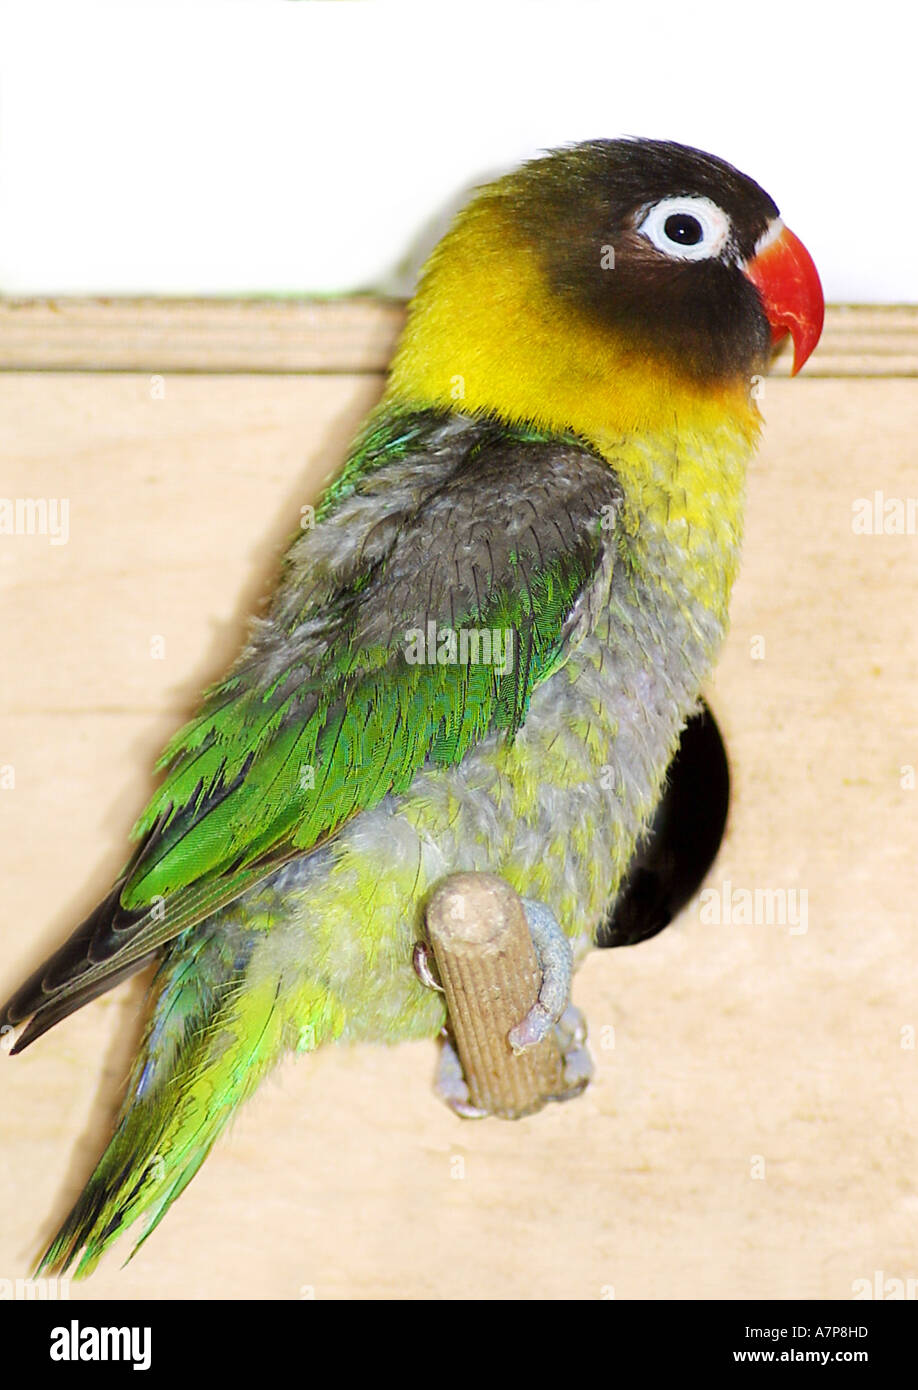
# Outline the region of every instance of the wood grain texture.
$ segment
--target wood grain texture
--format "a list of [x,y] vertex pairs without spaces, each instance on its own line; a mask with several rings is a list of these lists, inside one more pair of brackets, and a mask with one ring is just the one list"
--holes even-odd
[[526,1017],[538,999],[542,976],[521,899],[506,881],[492,874],[468,873],[452,875],[434,891],[427,908],[426,924],[439,980],[444,990],[448,1022],[468,1088],[470,1105],[493,1116],[516,1120],[535,1113],[564,1090],[561,1050],[553,1032],[521,1054],[514,1054],[507,1036]]
[[81,299],[0,301],[0,369],[19,370],[242,372],[384,372],[405,316],[402,302],[358,298],[326,301],[295,300],[205,300]]
[[[850,1297],[854,1279],[915,1276],[915,1137],[918,1121],[915,912],[918,889],[918,792],[905,769],[918,764],[918,536],[854,533],[851,510],[858,497],[915,495],[918,388],[906,380],[816,380],[767,384],[765,442],[751,472],[744,567],[735,593],[733,628],[710,693],[733,760],[734,796],[727,839],[708,883],[721,899],[740,890],[806,891],[806,931],[776,922],[715,922],[697,899],[668,931],[636,949],[592,953],[579,974],[575,994],[588,1019],[597,1075],[584,1097],[517,1123],[462,1123],[431,1096],[435,1043],[331,1049],[284,1064],[249,1105],[136,1260],[122,1271],[117,1251],[72,1297],[390,1297],[653,1298]],[[150,792],[154,755],[239,648],[248,614],[268,590],[283,543],[382,385],[376,376],[166,375],[162,399],[152,396],[149,374],[14,373],[0,376],[1,495],[70,499],[70,539],[55,548],[44,535],[0,537],[4,677],[0,694],[0,984],[12,988],[102,894],[124,859],[129,825]],[[143,981],[134,981],[70,1018],[18,1059],[0,1058],[0,1278],[21,1276],[96,1159],[136,1038]]]
[[[45,299],[29,300],[0,299],[0,370],[246,372],[316,372],[357,373],[384,372],[405,316],[402,301],[356,298],[320,301],[296,299],[254,300]],[[857,306],[829,305],[822,341],[806,369],[807,377],[918,377],[918,306]],[[774,365],[772,375],[789,376],[791,354],[786,344]]]

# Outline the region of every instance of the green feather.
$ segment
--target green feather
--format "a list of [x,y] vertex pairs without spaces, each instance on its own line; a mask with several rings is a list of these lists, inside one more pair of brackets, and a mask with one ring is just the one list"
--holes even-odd
[[[502,731],[511,739],[524,720],[534,688],[558,667],[565,623],[599,548],[599,521],[590,554],[564,553],[540,568],[531,556],[513,556],[509,574],[473,608],[449,616],[453,628],[496,629],[512,635],[512,670],[500,673],[492,664],[409,664],[401,632],[393,644],[358,647],[353,642],[354,615],[370,577],[362,571],[323,616],[307,606],[296,618],[324,616],[333,639],[319,662],[310,654],[308,667],[291,665],[266,688],[258,688],[239,668],[211,691],[201,713],[172,739],[157,765],[168,773],[133,830],[137,838],[158,833],[127,878],[120,900],[127,910],[141,909],[199,883],[239,874],[250,885],[293,852],[304,852],[330,838],[349,817],[408,787],[424,764],[453,765],[488,732]],[[367,489],[381,470],[418,451],[442,417],[389,412],[374,419],[316,509],[320,523],[356,491]],[[486,428],[466,458],[466,468],[492,443],[581,447],[576,441],[494,426]]]
[[[425,763],[454,764],[491,729],[513,736],[524,720],[533,689],[553,670],[560,652],[562,627],[584,579],[578,567],[561,559],[519,592],[498,592],[481,612],[461,615],[459,630],[473,618],[475,627],[511,632],[515,660],[507,673],[488,664],[410,665],[401,646],[355,653],[344,644],[332,650],[323,669],[297,684],[294,695],[239,689],[233,679],[216,689],[210,707],[169,745],[170,770],[137,825],[135,834],[144,835],[162,818],[165,829],[153,855],[144,857],[124,886],[122,904],[132,910],[178,892],[199,880],[232,872],[291,849],[305,851],[331,836],[350,816],[407,787]],[[296,717],[309,696],[316,706],[306,720]]]

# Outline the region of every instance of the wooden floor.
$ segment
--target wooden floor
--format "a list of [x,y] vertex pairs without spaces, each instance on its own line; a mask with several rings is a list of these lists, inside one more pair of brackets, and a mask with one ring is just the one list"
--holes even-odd
[[[661,937],[635,949],[592,953],[574,992],[589,1018],[598,1078],[583,1098],[521,1122],[461,1123],[431,1096],[434,1043],[340,1049],[285,1064],[255,1098],[134,1262],[122,1272],[116,1252],[72,1297],[569,1298],[851,1297],[856,1281],[917,1276],[918,789],[918,535],[856,532],[857,501],[918,498],[918,315],[913,311],[841,311],[860,347],[832,372],[767,382],[765,443],[751,471],[744,569],[735,592],[733,628],[710,693],[733,759],[734,794],[728,838],[709,881],[721,910],[699,899]],[[232,306],[195,312],[94,307],[82,347],[50,350],[52,314],[72,323],[87,307],[0,305],[2,498],[69,499],[69,535],[0,535],[3,632],[0,743],[0,992],[15,985],[104,893],[125,857],[128,829],[152,787],[152,763],[166,739],[236,652],[284,543],[381,388],[380,369],[401,315],[398,306]],[[18,1059],[0,1058],[0,1278],[21,1277],[97,1158],[136,1038],[143,982],[134,980],[68,1020]],[[793,921],[743,921],[744,892],[777,889]],[[305,359],[291,324],[297,313],[315,340]],[[220,356],[205,346],[216,313],[225,345]],[[250,342],[249,370],[233,343]],[[188,357],[199,323],[199,358]]]

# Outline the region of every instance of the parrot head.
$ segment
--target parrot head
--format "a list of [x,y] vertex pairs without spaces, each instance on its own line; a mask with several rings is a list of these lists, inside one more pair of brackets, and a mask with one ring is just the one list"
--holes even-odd
[[818,275],[806,248],[782,222],[775,202],[758,184],[719,158],[682,145],[650,139],[597,140],[552,151],[480,190],[428,261],[393,368],[393,391],[404,397],[487,411],[554,427],[633,426],[684,404],[686,397],[702,401],[748,394],[749,381],[767,366],[773,344],[790,332],[794,343],[794,373],[805,363],[820,337],[825,307]]
[[791,331],[795,348],[795,373],[811,353],[821,333],[824,309],[818,273],[804,246],[781,222],[775,202],[752,180],[719,158],[662,140],[593,141],[561,151],[527,166],[505,186],[528,236],[541,241],[546,279],[560,296],[591,318],[682,361],[687,372],[710,379],[744,371],[767,356],[771,342]]

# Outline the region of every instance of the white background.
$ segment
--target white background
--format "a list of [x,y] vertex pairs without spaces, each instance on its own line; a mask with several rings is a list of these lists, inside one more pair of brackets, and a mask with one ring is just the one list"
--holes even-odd
[[3,6],[0,36],[0,293],[123,293],[209,294],[407,289],[417,255],[467,188],[547,146],[626,133],[678,139],[726,157],[763,184],[816,258],[830,300],[900,302],[918,300],[917,25],[910,5],[881,2],[858,7],[777,0],[605,4],[598,0],[407,4],[391,0],[221,0],[220,4],[138,0],[11,0]]

